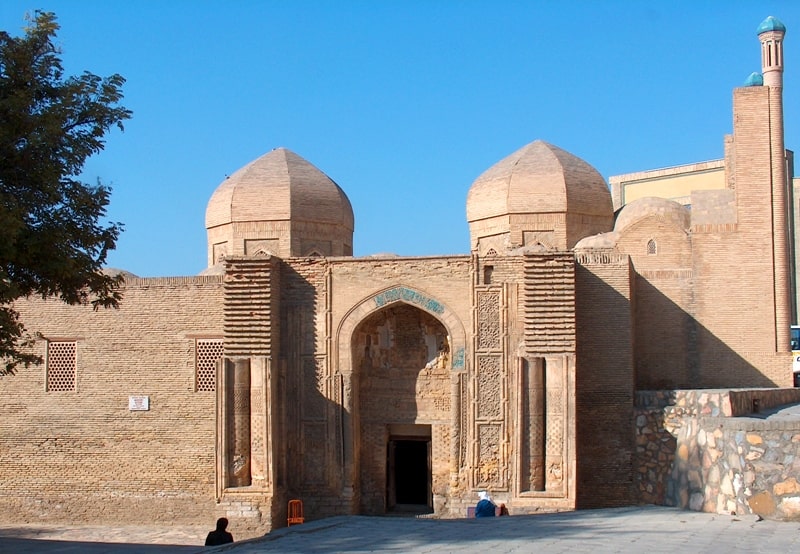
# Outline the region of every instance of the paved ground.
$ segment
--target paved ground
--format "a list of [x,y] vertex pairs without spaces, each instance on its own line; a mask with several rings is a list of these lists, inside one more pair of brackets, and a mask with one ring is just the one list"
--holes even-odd
[[517,552],[566,553],[723,553],[745,552],[782,553],[800,552],[800,522],[780,522],[760,520],[755,516],[726,516],[651,506],[475,520],[442,520],[387,517],[342,516],[282,529],[260,538],[215,548],[202,548],[207,528],[154,528],[108,527],[60,528],[0,526],[0,552],[64,554],[135,553],[154,554],[202,552],[224,552],[232,554],[271,553],[347,553],[384,552],[411,553],[485,553],[496,554]]

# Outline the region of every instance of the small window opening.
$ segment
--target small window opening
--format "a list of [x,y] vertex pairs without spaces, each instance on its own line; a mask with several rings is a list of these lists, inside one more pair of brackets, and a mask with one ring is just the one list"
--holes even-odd
[[648,241],[647,246],[647,255],[656,255],[657,253],[657,246],[656,241],[652,239]]
[[486,265],[484,268],[483,273],[483,282],[486,286],[487,285],[491,284],[492,280],[493,268],[494,267],[490,265]]
[[46,366],[47,380],[47,391],[51,392],[76,391],[77,341],[51,341],[47,343],[47,362]]
[[216,370],[217,364],[223,353],[223,343],[222,339],[197,339],[195,346],[195,390],[198,392],[212,392],[216,390]]

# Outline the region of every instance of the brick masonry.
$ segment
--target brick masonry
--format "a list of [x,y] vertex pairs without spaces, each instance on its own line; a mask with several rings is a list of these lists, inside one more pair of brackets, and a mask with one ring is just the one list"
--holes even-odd
[[[214,512],[214,393],[195,391],[195,339],[222,336],[222,286],[219,277],[129,279],[125,289],[125,299],[119,309],[94,311],[89,307],[68,307],[56,301],[29,300],[17,306],[30,331],[40,337],[34,347],[37,353],[45,356],[47,340],[73,340],[77,342],[77,390],[69,392],[46,392],[45,366],[33,366],[3,380],[0,407],[4,420],[2,438],[2,488],[0,499],[5,521],[28,522],[34,521],[195,523],[212,519]],[[149,411],[129,411],[129,395],[149,397]]]
[[[516,513],[660,502],[695,509],[792,517],[797,483],[776,468],[792,468],[796,435],[791,429],[739,429],[705,416],[706,409],[734,417],[763,388],[765,403],[785,399],[781,387],[790,387],[788,271],[780,231],[782,207],[771,161],[784,149],[775,131],[780,94],[770,87],[734,91],[734,134],[726,140],[725,189],[703,196],[700,220],[674,201],[646,199],[625,206],[614,223],[610,193],[599,174],[576,156],[538,140],[495,165],[476,181],[467,201],[472,253],[463,256],[352,258],[352,212],[344,193],[320,171],[287,150],[258,160],[256,178],[221,185],[209,208],[209,271],[213,276],[127,280],[121,309],[98,311],[34,298],[16,304],[42,355],[49,341],[75,344],[74,390],[47,390],[47,362],[1,380],[0,508],[10,522],[44,521],[193,524],[228,515],[236,537],[255,536],[285,523],[287,500],[302,499],[307,520],[339,514],[381,514],[398,510],[399,472],[395,449],[416,442],[422,494],[412,508],[442,517],[461,517],[483,489]],[[202,390],[196,390],[196,340],[223,339],[224,355],[212,380],[206,359]],[[289,205],[250,206],[277,185]],[[641,391],[656,389],[677,408],[642,400]],[[306,216],[295,222],[281,219],[294,205]],[[245,187],[239,212],[228,202]],[[732,391],[710,394],[694,390],[712,387]],[[250,221],[257,211],[267,220]]]

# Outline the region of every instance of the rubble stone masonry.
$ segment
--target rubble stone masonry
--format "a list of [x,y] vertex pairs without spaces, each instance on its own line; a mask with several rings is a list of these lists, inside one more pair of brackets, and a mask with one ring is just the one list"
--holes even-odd
[[637,471],[635,476],[640,502],[672,506],[697,511],[740,515],[754,514],[773,519],[800,520],[800,420],[766,420],[760,413],[782,405],[800,402],[800,389],[749,389],[744,390],[637,391],[637,407],[635,413]]

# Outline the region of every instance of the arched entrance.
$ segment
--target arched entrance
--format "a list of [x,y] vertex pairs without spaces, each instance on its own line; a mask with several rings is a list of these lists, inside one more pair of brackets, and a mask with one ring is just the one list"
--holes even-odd
[[[397,509],[397,446],[401,441],[400,463],[404,465],[420,447],[409,442],[424,442],[427,452],[425,480],[429,479],[424,508],[428,511],[446,496],[450,477],[458,471],[460,456],[464,448],[460,404],[466,366],[466,334],[460,318],[446,305],[421,290],[403,285],[394,285],[368,295],[351,309],[339,324],[336,335],[336,375],[340,381],[343,481],[340,495],[350,500],[352,513],[380,514]],[[398,380],[389,378],[393,367],[406,376]],[[435,357],[438,364],[427,365]],[[400,479],[415,477],[401,474]],[[393,366],[393,360],[405,362]],[[384,400],[378,403],[378,392]]]
[[[458,471],[459,455],[463,450],[460,393],[466,368],[466,334],[460,318],[446,305],[421,290],[401,285],[394,285],[368,295],[351,309],[339,324],[336,335],[336,375],[340,381],[343,481],[340,495],[350,500],[352,513],[381,514],[397,507],[395,495],[393,508],[390,491],[389,442],[408,440],[429,443],[430,459],[430,492],[426,499],[425,510],[429,510],[432,496],[434,509],[447,493],[449,478]],[[376,379],[381,377],[382,360],[411,359],[415,356],[417,361],[406,371],[415,377],[399,381],[404,385],[378,408],[371,407],[369,399]],[[390,315],[393,321],[415,321],[418,330],[415,341],[413,333],[388,334],[384,323]],[[426,334],[447,339],[448,355],[439,356],[441,341],[425,338]],[[426,368],[434,343],[440,367]],[[436,394],[431,394],[429,373],[440,381]],[[389,410],[387,406],[404,403],[405,414]],[[398,320],[392,313],[387,308],[402,308]],[[388,352],[379,345],[382,338],[389,341]],[[362,371],[364,364],[376,366],[368,372]],[[409,344],[416,344],[409,352]]]
[[433,448],[441,449],[442,445],[432,445],[432,426],[450,428],[449,398],[451,393],[449,366],[450,349],[447,331],[437,319],[425,311],[406,303],[398,303],[372,314],[358,325],[352,337],[353,359],[357,385],[360,456],[360,485],[362,510],[367,513],[382,513],[386,511],[432,511]]

